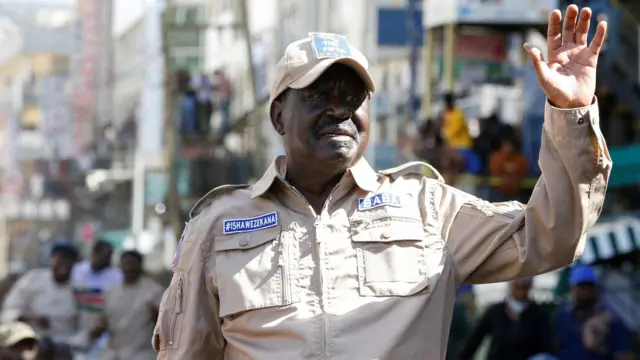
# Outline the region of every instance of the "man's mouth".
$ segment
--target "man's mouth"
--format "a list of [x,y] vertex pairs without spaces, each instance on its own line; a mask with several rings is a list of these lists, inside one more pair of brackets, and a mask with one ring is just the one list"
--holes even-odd
[[338,129],[335,128],[331,129],[326,129],[320,132],[319,136],[336,137],[347,137],[351,138],[355,140],[356,139],[356,135],[352,132],[348,130],[344,129]]

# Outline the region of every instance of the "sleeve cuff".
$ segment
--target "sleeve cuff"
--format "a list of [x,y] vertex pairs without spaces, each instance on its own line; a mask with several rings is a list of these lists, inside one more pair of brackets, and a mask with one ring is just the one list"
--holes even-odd
[[585,107],[573,109],[562,109],[554,107],[547,100],[545,106],[545,115],[544,126],[546,131],[553,138],[586,138],[593,135],[592,129],[599,126],[599,114],[597,98],[594,95],[594,100],[592,104]]

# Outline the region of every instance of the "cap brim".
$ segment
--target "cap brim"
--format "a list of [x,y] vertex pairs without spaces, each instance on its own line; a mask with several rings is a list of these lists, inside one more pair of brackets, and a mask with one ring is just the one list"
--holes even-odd
[[361,78],[364,82],[367,89],[371,92],[375,92],[375,86],[372,78],[368,71],[356,59],[349,57],[342,57],[344,58],[327,59],[320,62],[304,75],[290,83],[288,88],[299,89],[305,88],[310,85],[315,81],[331,66],[337,63],[343,64],[353,69]]
[[34,332],[32,333],[27,333],[19,334],[9,337],[5,342],[6,346],[12,346],[17,344],[22,341],[29,340],[39,341],[42,339]]

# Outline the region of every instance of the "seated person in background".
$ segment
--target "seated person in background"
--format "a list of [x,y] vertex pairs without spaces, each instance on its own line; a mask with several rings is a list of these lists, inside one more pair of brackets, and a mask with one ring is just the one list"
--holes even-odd
[[496,178],[499,182],[495,187],[493,202],[515,200],[519,200],[521,183],[525,178],[527,174],[527,161],[524,155],[518,151],[514,140],[510,138],[505,138],[499,150],[490,156],[490,175]]
[[2,350],[2,356],[8,359],[12,359],[12,356],[19,355],[19,359],[28,360],[33,360],[37,359],[38,353],[38,343],[40,338],[36,333],[33,328],[26,324],[21,322],[14,322],[0,325],[0,347]]

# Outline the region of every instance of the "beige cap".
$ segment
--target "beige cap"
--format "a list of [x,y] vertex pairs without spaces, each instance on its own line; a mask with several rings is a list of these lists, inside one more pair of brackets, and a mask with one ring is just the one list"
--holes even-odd
[[329,33],[321,33],[311,32],[308,37],[291,43],[286,48],[283,56],[276,66],[270,94],[269,105],[278,96],[288,88],[301,89],[310,85],[332,65],[336,63],[340,63],[349,66],[361,77],[369,91],[374,92],[375,88],[373,80],[368,71],[368,62],[365,56],[355,48],[351,46],[345,36]]
[[14,322],[12,323],[0,325],[0,347],[9,347],[14,345],[24,340],[30,339],[39,340],[40,338],[37,334],[32,327],[27,324],[20,322]]

